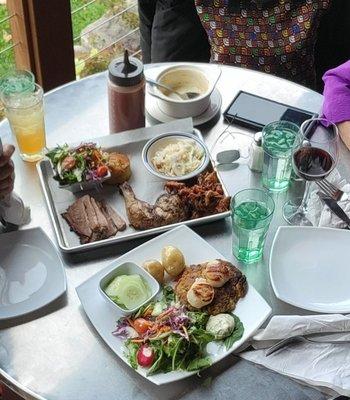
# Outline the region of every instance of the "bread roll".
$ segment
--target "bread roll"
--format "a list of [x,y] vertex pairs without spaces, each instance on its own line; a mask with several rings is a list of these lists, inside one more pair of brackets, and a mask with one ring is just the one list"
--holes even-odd
[[215,292],[213,287],[203,278],[197,278],[190,288],[187,294],[187,299],[190,305],[195,308],[201,308],[211,303],[213,300]]
[[112,184],[120,184],[130,179],[131,175],[130,161],[127,155],[119,153],[113,152],[108,154],[109,156],[107,164],[109,169],[111,173],[111,178],[105,183]]

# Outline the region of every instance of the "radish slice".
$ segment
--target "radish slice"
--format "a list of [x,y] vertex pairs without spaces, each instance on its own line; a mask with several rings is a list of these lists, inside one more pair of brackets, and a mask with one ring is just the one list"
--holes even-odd
[[149,367],[153,364],[154,358],[154,353],[152,349],[152,348],[147,345],[143,344],[138,351],[137,355],[137,359],[138,363],[140,366],[148,368]]

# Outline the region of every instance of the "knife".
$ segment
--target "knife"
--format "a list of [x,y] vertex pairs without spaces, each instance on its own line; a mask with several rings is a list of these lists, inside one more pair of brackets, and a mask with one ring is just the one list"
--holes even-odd
[[346,224],[348,229],[350,229],[350,219],[346,213],[345,212],[334,199],[319,191],[318,190],[317,194],[324,203],[329,207],[332,212]]

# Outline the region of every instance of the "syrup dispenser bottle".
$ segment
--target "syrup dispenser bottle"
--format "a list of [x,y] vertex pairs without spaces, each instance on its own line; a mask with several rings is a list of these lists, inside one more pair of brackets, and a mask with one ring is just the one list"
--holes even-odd
[[109,65],[108,72],[108,90],[109,112],[109,125],[110,133],[115,133],[127,130],[140,128],[145,126],[145,81],[142,62],[136,58],[128,56],[128,50],[125,50],[124,57],[113,60]]

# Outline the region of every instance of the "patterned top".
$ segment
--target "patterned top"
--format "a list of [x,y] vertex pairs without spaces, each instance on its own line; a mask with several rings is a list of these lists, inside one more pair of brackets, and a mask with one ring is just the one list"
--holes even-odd
[[249,68],[276,75],[313,88],[315,84],[314,55],[314,48],[316,41],[317,30],[321,17],[330,4],[330,0],[276,0],[274,6],[270,4],[260,6],[254,3],[248,2],[249,6],[236,11],[235,12],[230,2],[239,0],[194,0],[202,23],[208,35],[211,46],[213,62],[238,65],[242,67]]

